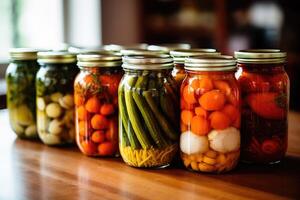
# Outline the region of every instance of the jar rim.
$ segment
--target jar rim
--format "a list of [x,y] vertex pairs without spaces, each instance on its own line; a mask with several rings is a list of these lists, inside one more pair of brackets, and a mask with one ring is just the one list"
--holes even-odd
[[159,50],[163,51],[167,53],[171,51],[171,50],[180,49],[190,49],[191,47],[191,45],[187,43],[163,43],[165,44],[154,45],[150,45],[146,48],[149,50],[156,51],[154,50]]
[[249,50],[245,50],[235,51],[234,53],[235,57],[239,63],[255,63],[259,64],[276,63],[282,63],[286,62],[287,53],[282,51],[279,49],[247,49]]
[[123,49],[120,51],[123,56],[127,56],[142,55],[156,55],[163,54],[166,52],[159,50],[151,50],[143,49],[133,48],[129,48],[127,49]]
[[37,58],[37,54],[39,50],[32,48],[13,48],[9,49],[9,54],[11,59],[14,60],[36,60]]
[[128,56],[124,56],[122,57],[123,63],[122,67],[125,69],[136,69],[151,70],[170,69],[173,67],[173,59],[167,54],[161,54],[157,55],[144,55]]
[[188,70],[199,71],[235,71],[236,69],[236,60],[231,56],[225,55],[222,55],[218,56],[213,56],[203,57],[205,56],[197,57],[187,57],[185,60],[185,66],[184,68]]
[[119,52],[124,49],[130,48],[143,49],[145,50],[146,48],[147,50],[148,44],[144,43],[137,43],[139,44],[127,45],[129,46],[124,45],[112,44],[103,45],[103,49],[108,51],[112,51]]
[[173,57],[174,61],[174,63],[184,63],[186,57],[197,56],[217,56],[221,55],[221,53],[216,51],[216,49],[212,49],[206,48],[208,49],[193,48],[195,49],[177,49],[170,51],[170,55]]
[[76,54],[65,51],[47,51],[43,52],[39,52],[37,53],[38,61],[39,63],[44,64],[48,64],[65,63],[75,63],[76,61]]
[[77,55],[77,61],[78,59],[77,65],[80,67],[118,67],[122,65],[122,59],[121,54],[117,53],[105,54],[85,53],[87,54],[81,54]]

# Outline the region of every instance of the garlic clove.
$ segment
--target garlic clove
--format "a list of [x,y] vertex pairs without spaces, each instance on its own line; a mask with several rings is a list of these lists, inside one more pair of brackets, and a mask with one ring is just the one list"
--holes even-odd
[[57,92],[50,95],[50,97],[51,101],[56,102],[58,102],[61,97],[62,99],[63,95],[59,92]]
[[60,107],[58,103],[51,103],[47,105],[46,108],[46,113],[48,117],[52,118],[56,118],[60,116],[62,112],[62,108]]

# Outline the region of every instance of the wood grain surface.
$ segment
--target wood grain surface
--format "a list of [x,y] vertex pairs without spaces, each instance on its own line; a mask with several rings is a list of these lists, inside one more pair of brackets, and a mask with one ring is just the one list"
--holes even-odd
[[185,200],[204,199],[226,199],[230,200],[239,199],[300,199],[300,114],[291,112],[289,119],[289,143],[288,154],[283,162],[277,165],[267,166],[239,165],[237,169],[229,173],[221,175],[215,175],[189,172],[178,166],[162,169],[138,169],[127,166],[123,163],[121,158],[92,158],[82,155],[76,147],[60,148],[49,147],[40,143],[17,139],[9,126],[7,111],[3,109],[0,113],[0,199],[15,199],[19,200],[26,199],[53,199],[57,200],[62,199],[130,199],[153,200],[160,199],[169,200],[181,199]]

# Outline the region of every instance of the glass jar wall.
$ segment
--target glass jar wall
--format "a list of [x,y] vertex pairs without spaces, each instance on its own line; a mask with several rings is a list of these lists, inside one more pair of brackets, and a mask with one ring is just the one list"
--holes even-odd
[[80,72],[76,78],[74,83],[76,112],[76,138],[77,144],[82,152],[86,155],[91,156],[116,156],[119,154],[118,147],[118,86],[123,74],[121,55],[115,54],[107,55],[83,54],[77,56]]
[[287,149],[288,120],[289,98],[289,79],[287,74],[284,69],[287,54],[278,50],[249,50],[247,51],[243,51],[235,52],[235,55],[238,60],[239,73],[238,78],[242,93],[242,125],[241,129],[242,133],[242,146],[241,157],[242,161],[249,163],[275,163],[281,161],[285,154]]
[[123,57],[123,66],[125,73],[119,86],[119,116],[120,121],[119,126],[119,137],[120,141],[119,146],[121,155],[123,159],[128,165],[136,167],[161,167],[168,166],[176,154],[178,147],[179,125],[178,117],[179,105],[178,93],[176,85],[171,76],[172,64],[172,58],[167,55],[161,55],[159,56],[133,56]]
[[199,57],[191,58],[187,58],[185,64],[185,68],[187,75],[183,81],[181,87],[181,123],[181,128],[180,145],[181,157],[186,168],[194,171],[219,173],[231,170],[235,167],[239,159],[240,153],[240,94],[234,74],[236,70],[235,61],[232,57],[218,56],[219,57],[203,58]]
[[18,137],[23,138],[34,139],[38,138],[36,124],[36,118],[35,95],[35,79],[36,73],[39,68],[37,61],[37,51],[32,49],[17,48],[19,49],[11,49],[10,54],[11,60],[6,72],[7,94],[7,104],[9,115],[10,124],[13,130],[17,135]]
[[172,73],[172,75],[178,84],[180,86],[182,82],[185,77],[184,63],[186,57],[205,56],[216,56],[221,54],[214,49],[177,49],[175,50],[170,51],[170,55],[173,57],[174,61],[174,67]]
[[74,143],[75,139],[74,112],[73,84],[75,77],[79,71],[76,65],[76,55],[65,52],[38,52],[38,61],[41,67],[36,76],[36,95],[37,117],[37,124],[39,137],[46,145],[60,145]]

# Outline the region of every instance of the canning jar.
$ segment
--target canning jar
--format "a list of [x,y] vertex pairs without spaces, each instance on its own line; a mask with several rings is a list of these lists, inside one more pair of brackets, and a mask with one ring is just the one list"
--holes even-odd
[[205,56],[212,56],[219,55],[221,54],[214,49],[177,49],[175,50],[170,51],[170,55],[173,57],[174,63],[174,67],[172,73],[172,75],[178,84],[180,86],[185,76],[184,64],[185,60],[186,57]]
[[185,68],[187,75],[181,86],[181,93],[180,97],[181,103],[181,126],[180,145],[181,157],[186,168],[194,171],[219,173],[228,171],[233,169],[238,162],[240,154],[240,94],[234,74],[236,70],[236,61],[230,56],[219,56],[207,58],[202,57],[186,58],[185,64]]
[[73,84],[75,77],[79,71],[76,65],[76,55],[66,52],[54,52],[51,51],[47,52],[38,52],[38,61],[41,67],[38,72],[36,78],[36,95],[37,117],[37,124],[39,137],[46,145],[60,145],[74,143],[75,139],[74,112]]
[[76,78],[74,84],[76,112],[76,138],[77,144],[83,154],[90,156],[117,156],[119,152],[118,151],[118,86],[123,74],[123,71],[121,67],[122,63],[121,55],[117,54],[106,55],[94,54],[82,54],[77,56],[80,72]]
[[35,95],[35,75],[39,68],[37,61],[37,50],[22,48],[15,49],[10,49],[10,56],[11,60],[6,72],[7,94],[7,105],[9,114],[9,118],[11,127],[18,137],[23,138],[33,139],[38,138],[36,126],[36,118]]
[[287,74],[284,69],[286,58],[286,53],[279,50],[270,49],[266,50],[250,50],[235,52],[235,55],[238,61],[239,72],[238,79],[242,95],[242,124],[241,128],[242,134],[242,142],[241,157],[242,161],[250,163],[261,163],[265,164],[278,162],[282,160],[287,150],[288,124],[289,96],[289,79]]
[[172,58],[168,55],[162,55],[158,56],[131,56],[123,57],[123,66],[125,73],[119,86],[118,96],[119,100],[119,139],[120,141],[119,146],[121,155],[123,159],[128,165],[136,167],[163,167],[168,166],[176,154],[178,147],[179,126],[178,115],[179,102],[178,93],[174,81],[171,76],[172,64]]

